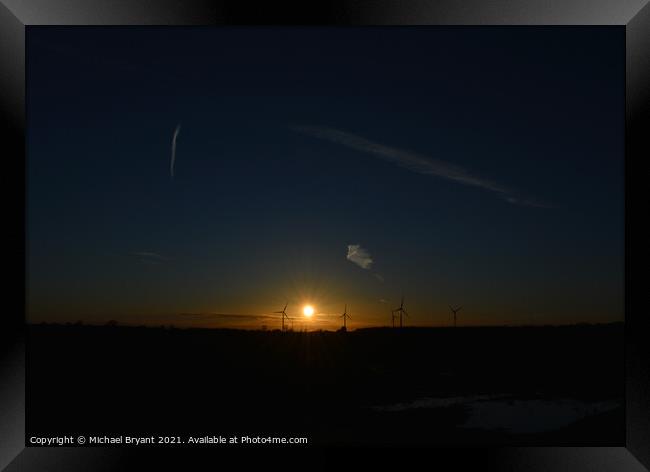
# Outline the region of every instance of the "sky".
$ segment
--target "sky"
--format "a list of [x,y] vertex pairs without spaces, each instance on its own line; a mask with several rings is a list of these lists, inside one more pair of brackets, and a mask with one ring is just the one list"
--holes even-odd
[[[111,319],[128,324],[279,329],[278,311],[286,304],[295,329],[338,329],[345,304],[350,314],[348,328],[391,325],[391,312],[404,296],[409,326],[450,326],[450,305],[463,306],[457,317],[460,326],[593,323],[623,321],[624,227],[624,28],[609,27],[467,27],[153,28],[29,27],[27,34],[27,318],[31,323],[77,321],[100,325]],[[305,303],[316,309],[311,319],[301,314]]]

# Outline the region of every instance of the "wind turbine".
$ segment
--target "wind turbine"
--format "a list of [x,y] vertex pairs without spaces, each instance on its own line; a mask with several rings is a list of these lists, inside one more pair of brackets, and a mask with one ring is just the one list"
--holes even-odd
[[[393,310],[393,318],[395,315],[395,313],[399,313],[400,324],[400,328],[402,328],[403,324],[403,315],[409,316],[408,315],[408,314],[404,307],[404,296],[402,296],[400,306],[397,308]],[[393,327],[394,325],[394,317],[393,319]]]
[[287,302],[282,310],[274,312],[274,313],[279,314],[281,314],[282,322],[282,329],[283,333],[285,331],[284,322],[285,318],[289,319],[287,320],[291,320],[291,319],[286,313],[286,309],[288,305],[288,302]]
[[456,327],[456,316],[457,312],[461,310],[462,308],[462,306],[460,306],[454,309],[450,304],[449,306],[450,308],[453,313],[454,321],[454,327]]
[[346,331],[347,331],[346,322],[347,318],[351,318],[349,314],[347,312],[347,304],[346,304],[344,309],[344,313],[341,315],[339,316],[343,318],[343,330]]

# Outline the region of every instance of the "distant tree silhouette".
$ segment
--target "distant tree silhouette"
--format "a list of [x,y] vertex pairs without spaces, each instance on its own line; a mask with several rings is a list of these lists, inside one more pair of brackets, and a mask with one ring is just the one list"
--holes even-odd
[[110,327],[116,327],[118,324],[119,323],[115,320],[109,320],[105,325],[105,326]]

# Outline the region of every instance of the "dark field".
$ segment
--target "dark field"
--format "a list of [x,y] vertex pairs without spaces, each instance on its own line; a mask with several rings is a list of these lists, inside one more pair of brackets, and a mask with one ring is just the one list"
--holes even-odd
[[514,445],[622,445],[624,441],[623,382],[623,324],[585,326],[518,328],[443,328],[368,329],[344,333],[290,333],[254,331],[36,325],[28,327],[27,435],[156,435],[179,436],[229,435],[309,437],[311,444],[343,444]]

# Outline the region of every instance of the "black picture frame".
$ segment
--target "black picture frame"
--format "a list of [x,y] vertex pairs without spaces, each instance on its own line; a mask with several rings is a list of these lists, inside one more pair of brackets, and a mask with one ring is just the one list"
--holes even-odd
[[[5,293],[18,301],[14,309],[4,308],[0,352],[0,468],[10,471],[73,470],[121,470],[132,467],[141,469],[144,459],[148,463],[155,456],[169,462],[168,450],[124,450],[117,448],[47,448],[25,447],[25,235],[25,163],[25,36],[27,27],[38,25],[304,25],[613,25],[625,28],[626,40],[625,259],[625,331],[626,433],[625,444],[618,447],[481,448],[469,454],[441,450],[430,456],[431,464],[452,458],[456,469],[466,466],[503,470],[640,471],[650,469],[650,394],[649,353],[644,344],[648,326],[646,313],[632,309],[632,272],[645,267],[645,254],[640,242],[647,240],[642,218],[643,202],[634,210],[633,201],[646,202],[644,174],[638,171],[650,154],[650,6],[646,0],[568,0],[552,2],[546,0],[440,1],[351,0],[302,2],[302,6],[281,6],[276,2],[177,0],[0,0],[0,122],[5,132],[3,151],[6,181],[18,182],[17,186],[5,185],[5,233],[11,240],[8,251],[16,255],[16,264],[4,264]],[[223,456],[221,451],[183,450],[181,460],[206,454]]]

